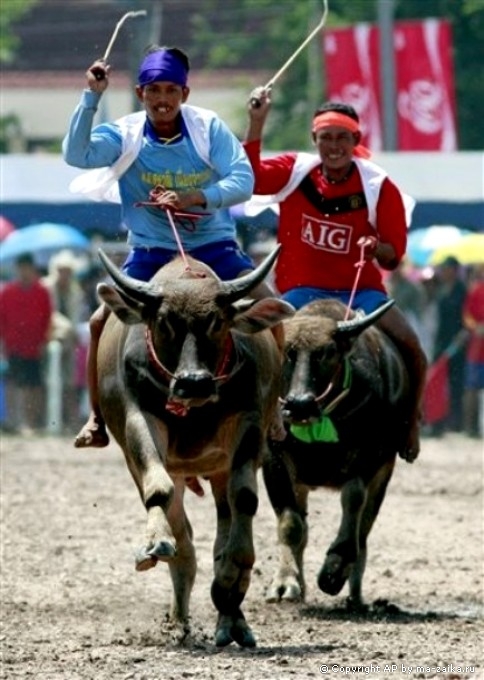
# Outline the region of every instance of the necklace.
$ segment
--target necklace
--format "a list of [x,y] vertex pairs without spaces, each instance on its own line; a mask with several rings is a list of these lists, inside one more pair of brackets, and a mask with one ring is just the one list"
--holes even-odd
[[348,170],[344,176],[338,179],[333,179],[326,174],[324,170],[323,166],[321,166],[321,173],[328,183],[333,184],[337,184],[345,182],[350,176],[352,173],[354,168],[354,164],[352,161],[351,163]]
[[167,145],[178,139],[182,136],[181,132],[177,133],[177,134],[170,138],[164,137],[158,137],[158,140],[165,145]]

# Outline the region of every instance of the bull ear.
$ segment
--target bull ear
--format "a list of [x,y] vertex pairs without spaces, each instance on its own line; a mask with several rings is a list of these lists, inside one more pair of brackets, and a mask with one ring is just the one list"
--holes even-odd
[[[118,290],[123,293],[123,298],[129,297],[131,300],[146,304],[153,300],[154,295],[151,284],[131,278],[123,273],[120,269],[116,267],[100,248],[98,254],[106,270],[111,277]],[[161,290],[157,290],[157,297],[161,296]]]
[[141,323],[142,319],[141,312],[141,306],[127,297],[122,295],[116,288],[105,283],[100,283],[97,287],[97,291],[100,298],[119,319],[126,325],[132,325]]
[[239,277],[231,281],[225,281],[220,283],[220,291],[218,298],[220,304],[229,304],[241,299],[252,291],[256,286],[260,284],[269,273],[276,259],[281,248],[279,243],[274,250],[268,255],[258,267],[249,273]]
[[348,337],[353,336],[357,336],[367,328],[373,324],[395,304],[394,300],[390,299],[368,315],[360,316],[359,315],[350,320],[337,322],[337,328],[335,335],[340,337],[343,336]]
[[285,319],[292,317],[296,311],[294,307],[285,301],[273,298],[266,298],[256,301],[249,300],[243,301],[236,306],[237,313],[234,319],[233,326],[236,330],[246,334],[253,334],[274,326]]

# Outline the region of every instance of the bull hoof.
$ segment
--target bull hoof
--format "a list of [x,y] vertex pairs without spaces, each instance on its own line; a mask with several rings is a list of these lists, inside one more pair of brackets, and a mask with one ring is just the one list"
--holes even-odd
[[345,603],[347,611],[351,613],[360,614],[364,614],[368,613],[369,609],[368,605],[364,603],[361,597],[348,596]]
[[324,592],[330,595],[336,595],[341,591],[347,580],[351,566],[349,563],[345,562],[341,556],[335,553],[327,554],[326,559],[318,577],[318,587]]
[[407,462],[412,463],[416,460],[420,452],[420,446],[419,431],[418,424],[414,423],[414,425],[410,429],[407,440],[401,448],[399,452],[399,456]]
[[215,635],[215,643],[217,647],[224,647],[235,641],[239,646],[244,647],[252,648],[256,646],[256,640],[250,628],[244,618],[234,618],[227,615],[220,616]]
[[272,585],[268,590],[265,598],[267,603],[290,602],[301,602],[303,599],[302,591],[299,585],[295,582],[291,583],[276,585]]
[[137,571],[145,571],[156,566],[157,562],[160,561],[167,562],[174,558],[176,554],[176,549],[172,544],[166,541],[161,541],[154,546],[150,548],[143,547],[139,549],[135,557],[135,567]]

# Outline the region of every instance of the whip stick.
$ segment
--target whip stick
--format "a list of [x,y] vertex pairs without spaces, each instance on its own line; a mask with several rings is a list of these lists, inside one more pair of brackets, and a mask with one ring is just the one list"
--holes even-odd
[[[146,10],[141,10],[137,11],[130,11],[124,14],[121,18],[116,25],[113,33],[103,56],[99,61],[107,62],[112,49],[119,32],[122,26],[127,19],[132,18],[139,16],[144,16],[147,14]],[[90,70],[95,76],[97,80],[102,80],[105,76],[105,71],[101,67],[97,68]]]
[[[270,90],[276,82],[285,72],[294,61],[309,43],[325,25],[328,13],[328,0],[323,0],[324,8],[323,14],[321,19],[317,26],[313,30],[276,73],[263,87],[264,90]],[[253,107],[257,108],[260,106],[260,102],[257,98],[253,97],[250,102]]]

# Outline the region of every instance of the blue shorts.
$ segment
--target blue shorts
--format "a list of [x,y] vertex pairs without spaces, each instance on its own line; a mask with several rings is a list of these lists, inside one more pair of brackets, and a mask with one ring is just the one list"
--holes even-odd
[[481,363],[468,361],[466,365],[465,380],[465,387],[469,389],[476,390],[484,389],[484,363]]
[[[337,299],[347,305],[351,296],[351,290],[331,290],[309,287],[299,287],[290,290],[282,295],[282,299],[290,303],[297,309],[315,300],[326,299]],[[353,310],[362,309],[367,315],[389,300],[388,296],[380,290],[369,289],[356,291],[352,306]]]
[[[187,254],[211,267],[221,280],[232,280],[245,271],[254,269],[254,263],[239,247],[235,241],[224,241],[209,244],[190,250]],[[122,271],[131,277],[141,281],[149,281],[158,270],[169,262],[176,256],[178,252],[163,248],[156,248],[134,247],[122,267]]]

